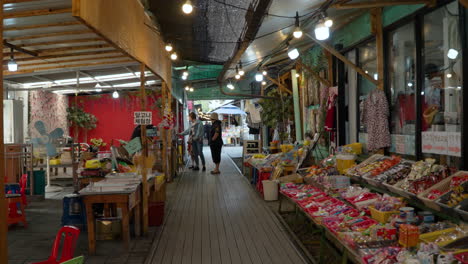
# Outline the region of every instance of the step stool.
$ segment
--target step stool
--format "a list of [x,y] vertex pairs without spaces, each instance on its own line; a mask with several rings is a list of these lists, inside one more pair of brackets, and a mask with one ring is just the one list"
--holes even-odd
[[[27,227],[26,217],[25,213],[24,206],[22,202],[21,194],[6,194],[6,199],[8,206],[8,214],[7,224],[10,225],[19,223],[23,223],[24,227]],[[18,214],[18,207],[19,205],[20,214]]]

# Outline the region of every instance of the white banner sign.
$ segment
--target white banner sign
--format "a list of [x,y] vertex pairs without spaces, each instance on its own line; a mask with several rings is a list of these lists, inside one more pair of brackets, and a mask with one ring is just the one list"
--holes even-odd
[[152,112],[148,112],[134,112],[134,124],[137,125],[151,125],[152,123]]
[[445,155],[461,157],[461,132],[422,132],[422,152],[427,153]]

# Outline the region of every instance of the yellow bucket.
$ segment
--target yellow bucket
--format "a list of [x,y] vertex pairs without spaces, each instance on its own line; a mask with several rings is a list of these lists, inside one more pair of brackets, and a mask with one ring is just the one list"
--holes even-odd
[[340,154],[336,156],[336,162],[337,170],[338,170],[340,174],[344,175],[348,169],[354,166],[355,166],[355,161],[356,157],[354,155],[348,154]]

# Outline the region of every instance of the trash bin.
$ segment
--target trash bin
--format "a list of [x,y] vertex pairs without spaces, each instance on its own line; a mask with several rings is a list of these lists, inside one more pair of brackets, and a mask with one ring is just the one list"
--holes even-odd
[[165,202],[150,202],[148,208],[149,227],[150,226],[160,226],[164,223],[164,218]]
[[[34,182],[34,186],[31,186],[30,184],[30,180],[31,178],[28,171],[28,186],[30,186],[30,188],[34,190],[34,195],[44,195],[45,193],[45,187],[46,183],[45,178],[45,171],[42,171],[38,170],[33,172]],[[28,196],[30,194],[28,190],[27,192]]]
[[278,191],[279,193],[278,186],[278,181],[264,180],[262,181],[263,185],[264,199],[266,201],[274,201],[278,200]]

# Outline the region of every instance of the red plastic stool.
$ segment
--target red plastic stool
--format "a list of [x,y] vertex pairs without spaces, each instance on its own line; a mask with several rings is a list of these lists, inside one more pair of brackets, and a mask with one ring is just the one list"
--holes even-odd
[[[58,232],[55,239],[51,255],[46,261],[33,263],[31,264],[58,264],[69,260],[73,258],[74,253],[80,231],[79,229],[73,226],[63,226]],[[63,245],[62,247],[61,256],[59,260],[57,260],[60,255],[59,253],[62,237],[64,237]]]
[[[22,199],[20,194],[6,194],[6,198],[8,205],[8,214],[7,224],[9,225],[16,224],[22,222],[25,228],[26,227],[27,227],[26,217],[24,209],[24,205],[22,203]],[[17,206],[19,203],[20,207],[21,214],[18,214],[18,210]]]
[[27,206],[27,201],[26,192],[28,176],[27,174],[23,174],[21,177],[20,182],[20,192],[22,200],[23,205],[26,206]]

